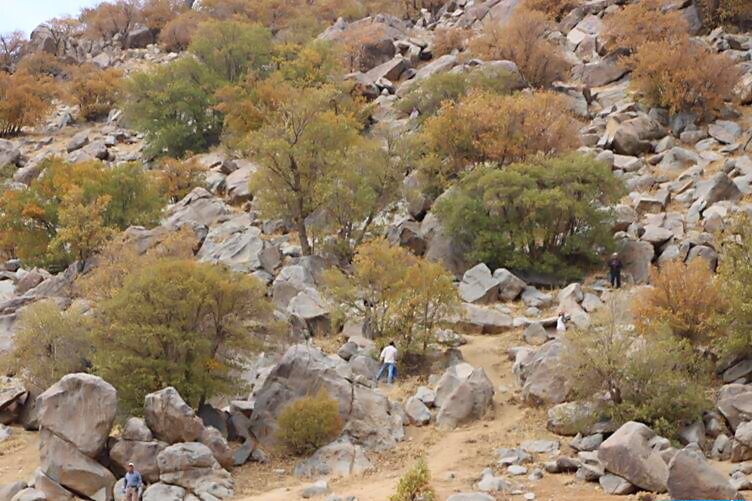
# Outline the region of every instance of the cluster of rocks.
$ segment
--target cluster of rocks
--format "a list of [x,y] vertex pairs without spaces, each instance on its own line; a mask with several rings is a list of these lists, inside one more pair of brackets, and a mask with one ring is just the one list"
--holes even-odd
[[[414,395],[406,400],[404,404],[404,411],[410,423],[416,426],[428,425],[433,419],[440,429],[449,430],[484,417],[493,409],[494,387],[482,368],[476,368],[464,362],[460,362],[449,367],[438,380],[434,390],[424,386],[419,387]],[[436,409],[436,414],[434,419],[431,409]]]
[[605,493],[616,495],[628,495],[641,490],[658,493],[668,492],[672,499],[741,499],[738,492],[751,486],[742,469],[735,470],[730,479],[716,470],[706,459],[701,449],[695,441],[680,449],[673,447],[670,441],[657,435],[643,423],[627,422],[604,439],[605,433],[598,433],[588,437],[577,436],[569,445],[577,454],[573,456],[561,455],[543,465],[548,473],[575,473],[578,479],[589,482],[598,482]]
[[20,482],[3,488],[0,494],[1,499],[72,500],[76,497],[104,501],[123,498],[122,480],[116,482],[116,477],[122,476],[129,462],[135,463],[148,486],[142,499],[154,501],[193,499],[219,500],[233,497],[234,486],[230,473],[225,469],[233,464],[232,452],[219,430],[206,426],[172,387],[146,396],[144,407],[144,418],[129,418],[118,437],[111,436],[118,406],[116,390],[100,378],[85,374],[69,374],[36,398],[36,407],[40,432],[40,467],[28,483]]

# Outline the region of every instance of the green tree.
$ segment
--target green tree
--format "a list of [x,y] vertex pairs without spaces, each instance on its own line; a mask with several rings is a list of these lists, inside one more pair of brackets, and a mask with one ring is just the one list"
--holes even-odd
[[87,320],[75,306],[63,312],[53,300],[43,300],[23,309],[20,315],[12,351],[5,355],[2,365],[6,373],[18,374],[33,388],[42,391],[55,383],[66,374],[86,371],[91,354],[92,349],[88,335],[89,327]]
[[215,395],[228,393],[239,389],[239,381],[231,373],[238,368],[238,358],[254,350],[254,333],[260,333],[272,310],[263,285],[253,277],[235,274],[225,268],[193,261],[165,260],[135,271],[127,277],[122,288],[101,306],[93,337],[95,346],[94,365],[96,372],[118,389],[121,404],[127,412],[139,412],[146,394],[166,386],[174,386],[189,403],[195,406]]
[[610,226],[611,212],[606,208],[617,201],[623,189],[619,180],[613,176],[610,168],[589,156],[570,154],[564,156],[548,158],[541,157],[500,168],[489,166],[479,167],[467,174],[453,190],[437,204],[437,212],[447,232],[459,242],[464,242],[472,259],[488,263],[491,268],[502,267],[555,274],[563,278],[572,278],[579,275],[581,266],[597,262],[600,249],[608,249],[612,242]]
[[720,352],[728,358],[745,357],[752,354],[752,288],[752,219],[745,214],[734,219],[723,235],[722,246],[722,258],[719,263],[717,282],[725,300],[725,311],[719,316],[717,333],[722,333],[715,340]]
[[180,157],[189,151],[197,152],[204,151],[219,142],[223,121],[221,113],[214,109],[215,101],[215,93],[221,84],[221,80],[208,68],[192,57],[185,57],[177,61],[148,71],[135,74],[125,84],[127,98],[125,104],[126,115],[135,128],[144,132],[148,146],[147,151],[150,155]]
[[327,271],[325,277],[327,294],[340,306],[339,314],[343,317],[352,315],[364,321],[365,329],[376,338],[386,339],[396,338],[404,352],[420,352],[426,349],[440,320],[454,311],[459,302],[451,275],[440,265],[415,256],[402,247],[392,246],[384,239],[377,239],[360,246],[353,260],[352,275],[347,275],[336,269]]
[[250,135],[250,150],[261,166],[252,178],[252,189],[264,212],[270,217],[289,217],[295,223],[304,256],[312,254],[306,219],[324,204],[327,181],[333,179],[350,167],[351,152],[361,142],[357,122],[351,114],[339,113],[333,105],[339,91],[329,86],[303,89],[287,85],[282,100],[270,102],[265,108],[267,118],[265,124]]
[[193,36],[189,51],[196,55],[202,63],[220,79],[229,82],[238,81],[246,72],[251,71],[262,75],[270,70],[273,55],[272,36],[270,31],[261,25],[243,23],[235,21],[209,21],[200,25],[197,31]]
[[562,358],[567,379],[572,381],[572,393],[577,398],[591,400],[605,393],[608,397],[602,411],[619,425],[630,420],[644,422],[658,433],[669,438],[676,438],[678,429],[683,425],[700,419],[704,411],[711,407],[707,394],[707,382],[710,376],[709,367],[695,351],[687,340],[673,336],[668,329],[659,329],[646,336],[640,336],[629,327],[630,321],[623,308],[625,302],[622,297],[613,300],[606,311],[587,330],[566,336]]
[[[162,201],[153,179],[139,164],[131,163],[106,168],[102,163],[97,161],[69,164],[60,159],[52,158],[44,161],[42,165],[45,175],[35,179],[26,190],[6,190],[0,200],[0,245],[7,254],[20,258],[31,265],[65,267],[77,257],[67,251],[68,247],[64,245],[50,245],[61,229],[68,227],[69,236],[83,229],[83,225],[93,228],[89,223],[102,227],[95,231],[107,233],[104,228],[122,230],[134,224],[149,226],[158,222]],[[76,194],[77,200],[70,202],[66,216],[61,221],[61,206],[73,191],[80,192]],[[96,217],[87,223],[85,207],[96,210],[101,216],[101,223]],[[105,198],[110,201],[106,204],[102,203]],[[70,243],[70,238],[66,236],[65,241]]]

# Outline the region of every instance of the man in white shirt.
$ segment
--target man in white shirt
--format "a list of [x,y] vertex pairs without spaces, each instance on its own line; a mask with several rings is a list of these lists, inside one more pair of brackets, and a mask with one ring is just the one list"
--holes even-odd
[[396,360],[398,351],[395,346],[394,342],[390,342],[382,351],[380,355],[380,360],[382,364],[377,376],[376,381],[379,382],[385,370],[387,373],[387,380],[388,384],[392,384],[395,378],[396,366]]

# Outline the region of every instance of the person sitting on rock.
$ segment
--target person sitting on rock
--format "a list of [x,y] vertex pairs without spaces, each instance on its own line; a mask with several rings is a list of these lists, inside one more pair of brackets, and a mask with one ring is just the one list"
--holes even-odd
[[388,384],[392,384],[395,378],[396,370],[396,361],[398,350],[397,350],[393,341],[391,341],[382,351],[380,355],[380,360],[382,364],[377,376],[376,381],[378,382],[386,370],[387,374],[387,380]]
[[621,287],[621,272],[623,264],[617,253],[613,253],[611,258],[608,262],[609,272],[609,279],[611,286],[617,288],[617,289]]
[[140,496],[140,492],[143,486],[143,483],[141,475],[135,468],[133,463],[129,463],[127,467],[127,471],[124,478],[124,487],[125,501],[138,501]]

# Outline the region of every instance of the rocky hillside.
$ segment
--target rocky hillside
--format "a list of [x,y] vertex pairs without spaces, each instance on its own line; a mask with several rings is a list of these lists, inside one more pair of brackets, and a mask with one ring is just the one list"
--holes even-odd
[[[668,0],[547,0],[295,2],[116,0],[40,26],[29,35],[0,36],[0,250],[4,263],[0,272],[0,479],[0,500],[123,499],[121,476],[132,461],[145,479],[143,500],[266,500],[308,498],[378,500],[604,499],[619,495],[643,499],[738,499],[751,488],[752,414],[747,408],[752,370],[749,330],[752,167],[749,113],[752,89],[752,13],[744,3]],[[376,382],[381,348],[391,340],[399,350],[397,383]],[[32,478],[2,460],[40,444]],[[616,291],[605,263],[617,256],[624,290]],[[327,411],[333,409],[327,431],[312,425]]]

